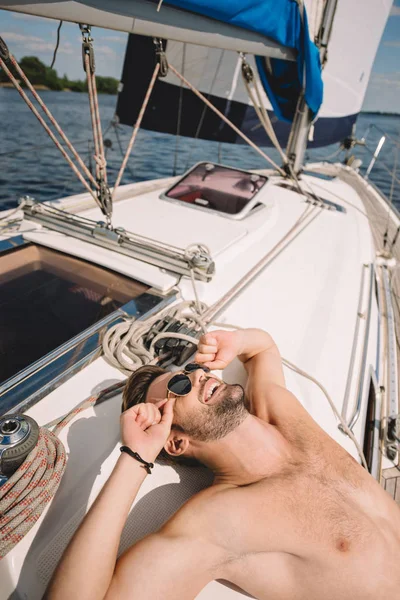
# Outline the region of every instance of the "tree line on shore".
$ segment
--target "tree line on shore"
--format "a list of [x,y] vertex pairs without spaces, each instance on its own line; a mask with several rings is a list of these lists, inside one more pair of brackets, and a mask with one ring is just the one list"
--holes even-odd
[[[71,80],[65,75],[60,78],[56,70],[47,66],[38,58],[34,56],[25,56],[18,63],[32,84],[43,86],[51,90],[68,90],[76,92],[83,92],[87,91],[87,80]],[[118,80],[111,77],[105,77],[96,75],[97,90],[99,93],[116,94],[118,89]],[[0,68],[0,84],[9,82],[8,75]],[[14,76],[19,80],[21,85],[25,85],[12,66],[8,65]]]

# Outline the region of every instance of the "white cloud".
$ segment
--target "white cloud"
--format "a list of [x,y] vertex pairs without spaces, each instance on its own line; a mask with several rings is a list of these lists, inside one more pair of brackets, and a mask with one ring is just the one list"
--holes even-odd
[[116,36],[102,36],[97,39],[99,39],[105,42],[112,43],[114,42],[117,43],[125,44],[127,41],[127,35],[125,36],[120,35],[122,36],[114,35]]
[[19,43],[40,42],[44,41],[40,38],[34,36],[30,36],[13,32],[2,32],[1,31],[0,36],[4,38],[7,43],[9,41]]
[[106,45],[98,45],[94,46],[94,52],[96,57],[96,54],[101,54],[105,56],[114,57],[116,56],[116,52],[110,47]]
[[[11,42],[11,45],[18,47],[18,54],[30,52],[54,52],[55,45],[54,42],[47,42],[41,38],[34,36],[26,35],[15,32],[8,32],[4,33],[0,33],[7,43]],[[58,52],[66,54],[72,54],[74,51],[70,42],[64,42],[59,46]],[[11,51],[14,51],[11,46]]]
[[15,12],[13,13],[12,14],[13,18],[20,20],[33,21],[37,22],[39,21],[43,21],[49,23],[54,23],[54,19],[46,18],[47,17],[38,16],[16,12]]
[[399,6],[393,5],[390,12],[390,16],[400,16],[400,6]]

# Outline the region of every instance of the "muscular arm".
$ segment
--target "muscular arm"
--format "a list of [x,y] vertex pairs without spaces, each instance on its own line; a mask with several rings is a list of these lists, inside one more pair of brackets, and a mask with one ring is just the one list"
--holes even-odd
[[218,330],[209,332],[200,339],[196,360],[205,364],[212,369],[223,369],[237,356],[243,363],[248,375],[246,390],[246,396],[249,402],[251,413],[285,431],[288,423],[300,420],[313,427],[317,425],[295,396],[286,389],[281,356],[279,351],[271,335],[260,329],[244,329],[231,332]]
[[196,597],[203,587],[217,576],[214,571],[217,560],[216,553],[213,548],[198,537],[194,537],[176,532],[172,532],[167,529],[145,538],[130,549],[118,561],[112,583],[104,600],[174,600],[178,598],[187,599]]
[[246,388],[246,395],[250,405],[251,413],[265,420],[269,420],[266,410],[265,392],[268,386],[273,385],[286,388],[281,357],[278,349],[270,334],[260,329],[244,329],[231,332],[225,331],[211,331],[200,339],[199,346],[199,351],[196,356],[197,361],[205,364],[212,369],[223,369],[237,356],[243,363],[248,375],[248,382]]
[[[113,579],[120,537],[132,504],[147,473],[141,464],[124,452],[119,458],[109,479],[77,531],[66,550],[45,594],[45,600],[69,600],[78,596],[80,600],[104,600]],[[153,462],[170,433],[173,413],[173,400],[163,400],[156,404],[141,404],[128,409],[121,417],[122,442],[140,454],[142,458],[148,462]],[[151,575],[151,563],[147,568],[147,574]],[[158,409],[163,407],[163,413]]]
[[244,329],[236,332],[239,339],[239,352],[238,357],[244,365],[249,376],[253,376],[256,372],[258,377],[262,377],[263,381],[286,387],[280,353],[275,343],[270,334],[260,329]]
[[119,543],[121,534],[132,503],[146,475],[146,471],[128,455],[124,454],[119,457],[112,474],[67,548],[55,573],[45,596],[45,600],[69,600],[77,596],[77,589],[80,600],[102,600],[110,585],[113,576]]

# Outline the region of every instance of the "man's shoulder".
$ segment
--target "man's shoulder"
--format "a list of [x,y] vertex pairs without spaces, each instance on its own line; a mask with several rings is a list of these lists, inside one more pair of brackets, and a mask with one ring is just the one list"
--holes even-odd
[[[207,539],[210,543],[225,549],[231,553],[232,547],[227,545],[227,539],[232,539],[232,531],[240,532],[242,523],[246,529],[256,513],[269,528],[281,521],[282,506],[277,500],[277,478],[272,482],[267,479],[252,484],[241,486],[222,484],[213,485],[195,495],[179,509],[163,528],[163,532],[185,538],[196,538]],[[260,503],[269,505],[265,515],[258,514]]]
[[219,543],[218,531],[222,525],[221,520],[223,516],[223,527],[226,527],[234,510],[233,502],[236,497],[238,488],[236,486],[221,484],[215,484],[197,493],[184,504],[163,527],[163,532],[184,537],[196,537],[207,538],[211,542]]

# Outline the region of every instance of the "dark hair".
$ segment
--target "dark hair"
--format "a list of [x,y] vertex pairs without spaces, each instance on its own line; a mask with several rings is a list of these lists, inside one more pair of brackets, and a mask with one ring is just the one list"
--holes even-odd
[[122,412],[140,403],[145,402],[148,389],[152,382],[158,377],[166,372],[166,370],[154,365],[146,365],[136,370],[129,378],[124,388],[123,393]]
[[[136,370],[129,378],[123,390],[123,400],[121,410],[122,412],[138,404],[146,401],[146,395],[150,385],[155,379],[166,372],[166,370],[156,365],[146,365]],[[158,455],[157,459],[170,464],[176,463],[191,466],[201,466],[200,462],[193,458],[185,457],[184,456],[176,457],[169,455],[163,448]],[[171,428],[183,431],[178,425]]]

